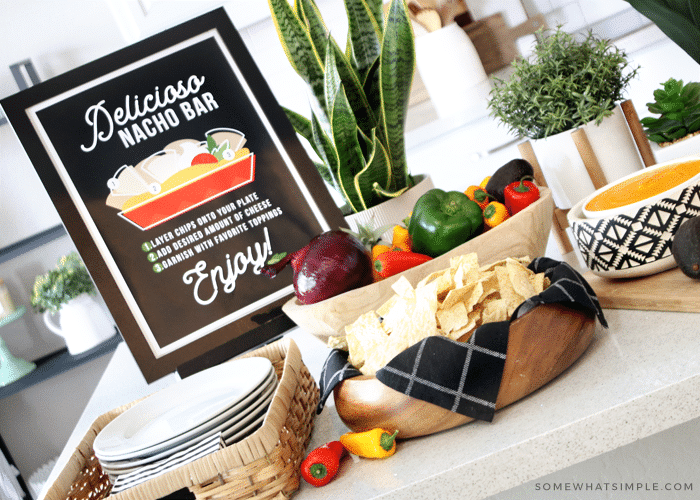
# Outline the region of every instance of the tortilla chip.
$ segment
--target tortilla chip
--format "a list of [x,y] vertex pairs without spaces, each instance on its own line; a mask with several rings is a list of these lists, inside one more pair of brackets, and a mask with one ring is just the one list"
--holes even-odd
[[507,320],[509,317],[506,302],[502,299],[495,299],[497,300],[492,300],[485,303],[482,315],[482,323],[487,323],[503,321]]
[[533,296],[536,295],[535,289],[530,281],[530,277],[533,273],[519,262],[511,259],[506,261],[506,267],[509,279],[515,292],[524,300]]
[[463,302],[458,302],[448,309],[441,309],[437,311],[436,315],[439,322],[440,328],[446,334],[454,330],[461,328],[469,322],[468,312]]
[[349,350],[346,336],[330,336],[327,341],[327,346],[332,349],[338,349],[342,350],[347,351]]
[[348,361],[354,366],[361,369],[365,363],[370,353],[383,349],[388,339],[382,323],[374,311],[371,311],[360,316],[357,321],[345,327],[346,337],[349,354]]
[[401,276],[396,282],[392,284],[392,288],[399,297],[412,299],[415,298],[415,292],[413,287],[405,276]]

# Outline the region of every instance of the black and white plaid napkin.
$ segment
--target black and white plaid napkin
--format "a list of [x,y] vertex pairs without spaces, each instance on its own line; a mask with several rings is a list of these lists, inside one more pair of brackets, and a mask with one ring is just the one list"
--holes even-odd
[[[457,342],[444,337],[432,336],[422,340],[396,356],[383,368],[376,373],[376,378],[389,387],[412,397],[426,401],[475,419],[492,421],[506,357],[510,321],[514,320],[541,304],[558,303],[573,305],[593,312],[604,327],[608,326],[595,293],[582,276],[566,263],[543,257],[532,261],[528,267],[536,273],[544,272],[551,282],[550,286],[540,294],[525,301],[516,309],[510,320],[485,324],[476,329],[468,342]],[[347,361],[347,352],[333,349],[327,359],[320,377],[321,397],[318,408],[319,414],[336,385],[341,381],[362,374]]]

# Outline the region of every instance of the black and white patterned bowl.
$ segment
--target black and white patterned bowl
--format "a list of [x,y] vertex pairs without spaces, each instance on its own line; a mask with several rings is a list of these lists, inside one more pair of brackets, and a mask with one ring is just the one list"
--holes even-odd
[[691,181],[669,190],[659,196],[652,197],[645,203],[620,208],[612,214],[604,217],[586,218],[583,212],[583,207],[591,197],[582,200],[571,209],[567,217],[576,243],[588,268],[596,275],[617,278],[631,278],[649,275],[673,268],[676,264],[671,252],[673,237],[680,224],[690,218],[700,215],[700,174]]

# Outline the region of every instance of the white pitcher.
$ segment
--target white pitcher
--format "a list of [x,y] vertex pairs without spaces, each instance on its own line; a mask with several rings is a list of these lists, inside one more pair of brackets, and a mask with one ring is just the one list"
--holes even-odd
[[54,333],[64,338],[70,355],[80,354],[95,347],[115,335],[115,326],[99,304],[89,294],[83,294],[62,305],[60,310],[58,324],[54,318],[54,314],[48,310],[44,314],[44,321],[47,327]]

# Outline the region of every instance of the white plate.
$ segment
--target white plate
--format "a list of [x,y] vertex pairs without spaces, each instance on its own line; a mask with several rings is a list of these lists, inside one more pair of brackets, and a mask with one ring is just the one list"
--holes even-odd
[[240,427],[239,423],[241,420],[250,421],[251,418],[256,418],[262,410],[264,416],[274,396],[277,386],[276,377],[274,382],[267,387],[264,392],[257,398],[255,403],[250,405],[245,411],[233,416],[226,421],[184,442],[175,445],[152,455],[123,461],[110,461],[99,459],[102,469],[107,473],[111,475],[118,475],[133,471],[143,466],[165,458],[191,446],[193,442],[200,441],[218,432],[222,432],[222,436],[227,433],[234,432],[230,429],[236,429]]
[[268,358],[252,357],[237,360],[218,365],[193,375],[154,394],[130,408],[110,422],[96,437],[93,448],[98,458],[125,458],[129,455],[140,452],[184,434],[210,420],[246,397],[266,380],[273,368]]
[[265,418],[267,414],[267,411],[265,411],[256,418],[249,424],[245,428],[240,430],[236,433],[230,436],[224,440],[226,447],[234,443],[242,440],[253,432],[263,423]]

